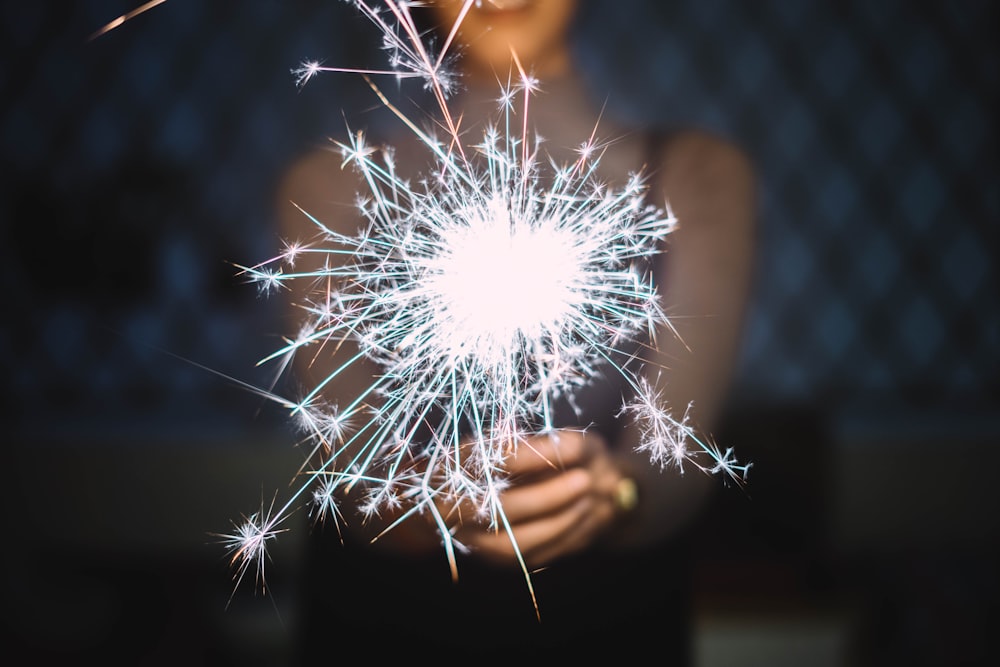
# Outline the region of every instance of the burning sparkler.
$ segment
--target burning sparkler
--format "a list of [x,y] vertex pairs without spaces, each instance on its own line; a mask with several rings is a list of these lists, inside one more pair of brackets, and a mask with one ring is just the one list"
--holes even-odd
[[[518,63],[510,81],[501,87],[496,120],[473,145],[467,144],[447,101],[455,80],[445,56],[459,27],[457,22],[435,56],[424,42],[405,1],[385,0],[383,9],[352,1],[381,32],[391,60],[386,70],[352,70],[307,63],[293,72],[301,85],[323,71],[352,72],[364,76],[378,96],[428,152],[433,167],[416,186],[398,175],[391,151],[368,144],[360,132],[339,145],[344,165],[356,170],[368,188],[358,205],[364,229],[353,236],[335,231],[304,209],[320,237],[314,244],[290,244],[275,258],[241,271],[268,292],[302,280],[316,289],[304,305],[305,321],[299,334],[265,360],[288,362],[295,355],[320,356],[349,342],[357,349],[297,401],[284,401],[314,447],[317,464],[303,474],[305,480],[278,511],[256,514],[228,538],[240,574],[261,561],[278,525],[298,504],[311,502],[317,514],[339,520],[339,502],[353,492],[363,511],[372,514],[391,509],[400,522],[418,513],[433,517],[454,572],[456,545],[444,506],[472,503],[493,529],[509,531],[500,498],[506,457],[530,436],[555,430],[554,401],[568,398],[610,370],[623,377],[636,396],[621,411],[638,419],[644,436],[640,447],[660,466],[691,464],[742,481],[748,468],[700,439],[684,417],[674,417],[645,373],[638,354],[621,354],[635,341],[653,346],[657,332],[672,330],[647,266],[677,223],[670,210],[648,205],[643,177],[634,173],[619,190],[603,184],[595,175],[602,149],[593,136],[582,144],[574,161],[551,165],[529,132],[529,101],[539,84]],[[389,102],[375,82],[377,75],[420,78],[436,100],[444,139],[426,132]],[[328,391],[351,366],[373,360],[382,370],[360,394],[328,404]],[[475,1],[466,0],[458,22]]]

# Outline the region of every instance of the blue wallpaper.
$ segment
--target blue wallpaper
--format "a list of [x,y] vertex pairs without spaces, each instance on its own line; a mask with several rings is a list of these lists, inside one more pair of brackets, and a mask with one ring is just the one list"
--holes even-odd
[[[181,432],[236,432],[284,418],[255,410],[260,400],[182,357],[254,384],[269,384],[269,370],[254,365],[288,329],[252,286],[240,284],[231,263],[264,259],[279,246],[272,209],[276,179],[296,156],[344,130],[342,111],[364,115],[372,104],[350,77],[323,77],[299,91],[289,70],[308,57],[349,64],[372,50],[372,36],[341,1],[249,0],[236,4],[172,0],[92,41],[93,31],[139,3],[103,0],[84,3],[0,2],[2,188],[0,192],[0,279],[5,287],[0,367],[4,379],[3,416],[11,428],[34,434],[126,434],[135,429]],[[747,149],[759,169],[761,196],[758,269],[734,396],[736,403],[808,403],[837,411],[874,403],[904,410],[996,405],[1000,354],[997,157],[998,49],[990,40],[997,9],[988,1],[932,2],[627,2],[585,2],[577,42],[581,62],[597,84],[608,89],[611,111],[641,123],[707,126]]]

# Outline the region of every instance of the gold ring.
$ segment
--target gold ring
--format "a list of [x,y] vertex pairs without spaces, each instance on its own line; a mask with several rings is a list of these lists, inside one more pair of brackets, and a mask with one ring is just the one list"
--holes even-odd
[[616,485],[614,493],[614,503],[617,508],[624,512],[630,512],[638,505],[638,488],[634,480],[626,477],[621,479]]

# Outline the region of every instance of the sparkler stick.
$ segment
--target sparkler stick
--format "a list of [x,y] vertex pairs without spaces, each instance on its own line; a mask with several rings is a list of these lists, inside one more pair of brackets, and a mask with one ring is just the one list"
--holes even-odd
[[[240,579],[254,562],[260,578],[267,544],[285,517],[307,498],[319,516],[340,521],[339,503],[351,493],[363,495],[359,508],[369,516],[389,510],[395,518],[387,531],[418,514],[428,514],[439,531],[453,576],[458,577],[452,517],[442,509],[463,504],[478,508],[479,519],[508,534],[534,599],[531,581],[502,506],[505,459],[531,435],[556,431],[554,401],[572,396],[608,369],[622,376],[636,396],[621,411],[639,422],[643,437],[640,446],[654,464],[682,469],[684,462],[742,483],[749,467],[696,435],[686,416],[675,418],[635,353],[619,359],[630,342],[654,345],[657,332],[673,332],[647,266],[678,223],[670,210],[648,205],[643,175],[633,173],[619,190],[600,182],[595,174],[603,152],[592,133],[569,164],[548,166],[529,132],[529,99],[539,86],[513,53],[512,80],[501,86],[497,117],[476,144],[467,144],[447,100],[454,85],[445,54],[460,27],[455,23],[437,56],[424,44],[405,1],[385,0],[381,10],[362,0],[352,2],[381,32],[392,63],[389,69],[332,68],[309,62],[292,72],[302,86],[319,72],[349,72],[365,77],[380,102],[398,118],[427,151],[433,167],[417,186],[399,176],[390,153],[370,145],[359,131],[338,144],[344,163],[358,174],[368,190],[358,207],[365,228],[355,235],[340,234],[303,209],[320,236],[313,244],[290,244],[275,258],[240,270],[267,293],[301,280],[316,286],[300,334],[261,363],[304,355],[315,359],[350,342],[358,348],[296,402],[274,396],[298,420],[314,450],[316,465],[301,470],[304,480],[277,511],[252,515],[227,538]],[[438,140],[389,102],[372,77],[421,78],[435,100],[444,139]],[[357,396],[337,396],[342,404],[326,404],[325,396],[349,368],[368,359],[382,369]],[[475,0],[466,0],[459,22]]]

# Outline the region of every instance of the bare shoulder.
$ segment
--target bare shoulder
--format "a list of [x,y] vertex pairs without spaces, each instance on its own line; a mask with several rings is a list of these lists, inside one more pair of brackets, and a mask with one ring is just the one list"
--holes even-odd
[[754,170],[752,162],[747,152],[734,143],[718,135],[702,130],[685,130],[676,134],[664,145],[661,160],[663,167],[663,176],[668,179],[684,178],[735,180],[740,185],[750,184],[754,178]]
[[356,199],[360,178],[349,168],[343,168],[341,157],[336,151],[319,148],[307,153],[290,165],[277,185],[277,211],[280,224],[284,233],[298,237],[315,232],[317,228],[310,220],[310,216],[332,229],[351,234],[357,225]]
[[335,162],[336,156],[332,151],[324,148],[316,148],[295,159],[283,173],[279,183],[278,194],[280,199],[296,199],[295,195],[301,195],[304,190],[309,190],[311,184],[319,179],[328,178],[330,173],[334,172],[336,168]]
[[745,151],[728,140],[704,131],[690,130],[672,136],[661,149],[659,183],[669,204],[680,219],[698,223],[685,225],[691,230],[697,229],[701,233],[724,233],[728,235],[738,231],[747,232],[753,226],[756,203],[756,181],[753,164]]

